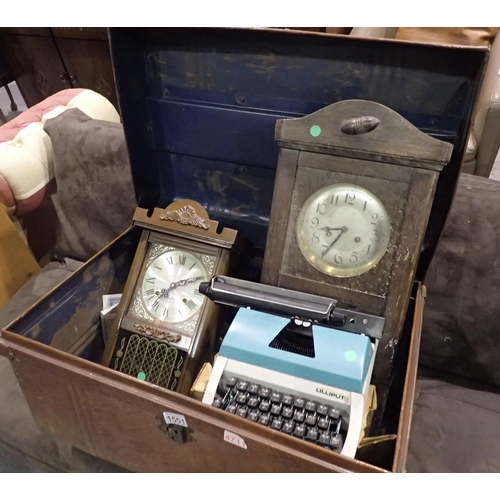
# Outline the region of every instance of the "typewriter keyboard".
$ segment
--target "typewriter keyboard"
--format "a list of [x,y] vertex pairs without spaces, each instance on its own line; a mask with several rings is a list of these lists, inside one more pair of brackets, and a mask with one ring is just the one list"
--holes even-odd
[[345,432],[342,428],[342,417],[334,407],[301,397],[283,393],[270,388],[240,379],[233,377],[226,380],[224,391],[219,388],[211,405],[223,410],[276,430],[318,445],[339,453],[342,449]]

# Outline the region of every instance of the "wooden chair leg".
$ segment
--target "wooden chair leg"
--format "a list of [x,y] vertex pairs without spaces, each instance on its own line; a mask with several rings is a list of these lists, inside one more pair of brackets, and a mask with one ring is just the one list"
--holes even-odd
[[8,84],[4,87],[9,97],[11,103],[11,107],[10,105],[12,111],[17,111],[18,107],[16,103],[15,102],[9,87]]

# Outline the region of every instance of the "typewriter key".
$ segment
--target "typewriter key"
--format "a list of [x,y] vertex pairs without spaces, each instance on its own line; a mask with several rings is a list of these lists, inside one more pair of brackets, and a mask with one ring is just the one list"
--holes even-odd
[[275,417],[277,418],[274,418],[271,424],[271,427],[276,430],[281,430],[282,424],[283,424],[283,420],[279,417]]
[[281,404],[273,404],[271,408],[271,414],[276,415],[280,415],[282,407]]
[[226,411],[230,413],[235,414],[238,408],[238,405],[234,404],[230,404],[226,409]]
[[294,429],[293,434],[296,437],[300,438],[304,437],[304,435],[306,431],[305,425],[303,424],[297,424]]
[[318,433],[317,429],[313,428],[312,428],[308,430],[306,436],[306,440],[313,442],[317,441],[318,437]]
[[281,403],[282,395],[280,392],[276,391],[272,391],[270,398],[270,400],[274,403]]
[[226,384],[227,388],[231,388],[235,386],[238,381],[238,379],[234,377],[231,377],[227,379]]
[[254,422],[257,422],[259,415],[259,414],[258,410],[253,410],[249,411],[246,418]]
[[332,450],[340,452],[342,448],[343,444],[342,436],[340,435],[333,435],[330,440],[329,445]]
[[246,406],[242,406],[238,408],[236,414],[241,417],[245,418],[247,414],[248,409]]
[[308,413],[307,415],[306,413],[305,423],[309,426],[315,426],[316,424],[317,417],[316,414],[312,413]]
[[340,416],[340,414],[338,410],[334,408],[330,407],[328,409],[328,416],[332,419],[338,419]]
[[271,404],[269,400],[263,400],[260,402],[259,409],[263,412],[268,412]]
[[247,389],[250,394],[256,394],[259,390],[260,386],[256,384],[250,384]]
[[238,381],[236,385],[236,388],[240,391],[246,391],[246,390],[248,386],[248,382],[244,381]]
[[328,429],[330,423],[328,419],[324,417],[322,417],[318,420],[318,424],[317,424],[319,428],[324,430]]
[[326,416],[327,414],[328,409],[326,405],[321,404],[317,407],[317,411],[318,415],[322,416]]
[[269,424],[270,420],[270,415],[268,414],[261,414],[258,420],[258,423],[266,426]]
[[304,421],[305,415],[305,411],[303,410],[295,410],[293,418],[294,421],[301,423]]
[[236,402],[239,404],[245,404],[247,400],[248,394],[244,392],[240,392],[236,397]]
[[249,398],[247,403],[250,408],[256,408],[259,404],[259,398],[255,396],[252,396]]
[[304,398],[300,397],[296,397],[295,399],[294,397],[294,403],[293,403],[295,408],[300,409],[304,408],[306,402]]
[[316,403],[312,401],[308,401],[305,406],[305,409],[310,412],[315,412],[316,410]]
[[318,443],[319,444],[325,446],[329,446],[331,437],[329,432],[322,432],[319,434]]
[[271,391],[270,389],[265,387],[261,387],[258,392],[258,395],[263,398],[268,398]]

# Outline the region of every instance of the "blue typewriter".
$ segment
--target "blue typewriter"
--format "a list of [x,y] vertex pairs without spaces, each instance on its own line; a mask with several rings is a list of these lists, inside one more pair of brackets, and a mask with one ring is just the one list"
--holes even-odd
[[358,446],[378,342],[383,330],[384,318],[337,308],[335,300],[314,295],[222,276],[216,276],[209,282],[200,284],[199,291],[215,302],[239,308],[225,336],[214,364],[204,397],[203,402],[270,428],[310,442],[346,456],[354,457]]

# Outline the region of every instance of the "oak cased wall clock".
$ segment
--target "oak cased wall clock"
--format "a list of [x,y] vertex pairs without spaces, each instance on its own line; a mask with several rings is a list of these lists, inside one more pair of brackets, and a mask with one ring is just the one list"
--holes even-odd
[[200,294],[198,288],[200,283],[211,279],[213,275],[228,272],[230,254],[237,237],[237,231],[225,228],[218,234],[218,222],[210,220],[204,208],[193,200],[178,200],[164,209],[156,208],[150,218],[145,209],[138,208],[134,215],[134,225],[143,228],[141,236],[122,297],[114,326],[103,357],[103,364],[121,372],[162,387],[187,394],[204,355],[211,353],[216,333],[217,306]]
[[372,384],[376,386],[380,412],[384,409],[395,354],[405,319],[416,269],[440,171],[449,160],[453,146],[423,133],[394,111],[378,103],[359,100],[349,100],[336,103],[302,118],[278,120],[274,137],[281,147],[279,159],[262,275],[264,283],[338,299],[338,306],[384,317],[385,325],[375,364]]

